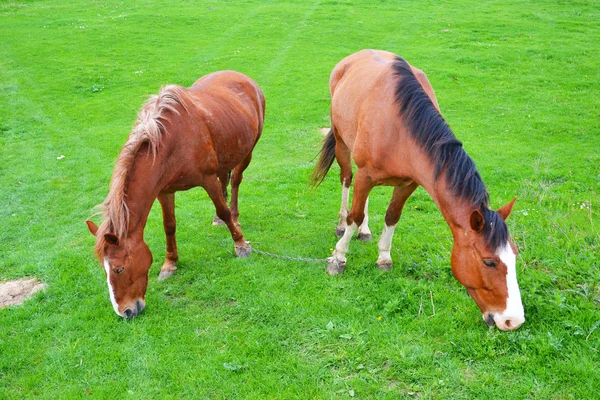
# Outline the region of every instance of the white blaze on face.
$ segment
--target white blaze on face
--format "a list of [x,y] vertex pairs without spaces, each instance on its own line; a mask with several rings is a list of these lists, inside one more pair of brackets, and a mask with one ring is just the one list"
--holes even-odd
[[506,282],[508,291],[508,297],[506,301],[506,309],[500,314],[494,315],[494,321],[499,328],[505,330],[510,330],[518,328],[525,320],[523,307],[519,288],[516,275],[516,257],[508,241],[505,246],[499,250],[498,255],[507,268]]
[[103,264],[106,272],[107,282],[109,293],[110,299],[114,310],[118,315],[123,317],[124,315],[123,314],[119,312],[119,308],[118,304],[115,299],[114,293],[110,280],[110,266],[109,262],[107,258],[105,258]]

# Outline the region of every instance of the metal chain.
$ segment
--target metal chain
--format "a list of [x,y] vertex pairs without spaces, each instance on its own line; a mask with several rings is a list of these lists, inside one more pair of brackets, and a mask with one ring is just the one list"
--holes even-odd
[[280,259],[295,261],[312,262],[317,263],[328,262],[328,258],[322,259],[309,258],[299,257],[294,257],[279,255],[259,250],[252,246],[252,251],[257,253],[260,254],[275,258]]

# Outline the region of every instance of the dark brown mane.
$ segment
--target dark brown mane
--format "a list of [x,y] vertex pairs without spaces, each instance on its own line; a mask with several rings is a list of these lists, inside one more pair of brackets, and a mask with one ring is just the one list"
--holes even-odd
[[153,95],[144,103],[127,141],[118,157],[111,181],[109,193],[104,202],[97,207],[103,216],[103,221],[98,230],[95,251],[98,257],[102,257],[105,244],[104,235],[110,232],[121,238],[126,237],[129,219],[129,211],[126,201],[126,194],[128,175],[137,153],[143,144],[148,144],[150,153],[155,156],[158,150],[165,128],[164,123],[167,119],[166,114],[169,110],[172,114],[178,114],[177,105],[187,110],[185,103],[185,88],[175,85],[169,85],[161,88],[158,95]]
[[508,237],[508,231],[505,223],[498,213],[489,209],[489,194],[473,161],[464,150],[460,141],[455,137],[450,128],[437,110],[417,79],[406,61],[400,57],[396,57],[392,67],[398,80],[395,93],[397,102],[400,107],[399,113],[407,125],[412,136],[418,144],[428,155],[435,165],[434,176],[436,180],[443,174],[447,184],[451,191],[458,197],[465,200],[476,209],[481,211],[485,220],[483,234],[489,247],[495,250],[507,243]]

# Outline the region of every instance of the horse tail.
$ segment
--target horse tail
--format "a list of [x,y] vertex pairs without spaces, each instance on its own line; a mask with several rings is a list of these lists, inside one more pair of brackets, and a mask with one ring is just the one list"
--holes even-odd
[[335,138],[333,128],[331,128],[323,141],[323,145],[319,153],[319,159],[313,171],[311,179],[314,187],[318,187],[325,178],[335,158],[336,139]]

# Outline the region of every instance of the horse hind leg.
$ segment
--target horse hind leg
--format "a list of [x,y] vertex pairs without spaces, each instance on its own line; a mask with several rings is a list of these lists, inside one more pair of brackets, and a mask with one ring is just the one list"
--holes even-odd
[[331,275],[340,274],[344,272],[346,264],[346,255],[349,249],[350,242],[354,233],[364,221],[364,211],[369,193],[373,186],[370,177],[359,168],[354,188],[352,207],[345,221],[345,226],[344,235],[337,243],[332,255],[328,260],[327,272]]
[[162,209],[164,230],[166,237],[166,259],[164,264],[161,269],[158,279],[163,280],[173,275],[177,268],[176,263],[178,260],[178,256],[175,232],[176,234],[176,228],[174,193],[167,194],[160,194],[158,197]]
[[242,162],[235,167],[231,176],[231,200],[230,207],[232,218],[235,224],[239,227],[240,225],[239,220],[238,197],[239,187],[242,181],[243,177],[243,173],[250,163],[252,158],[252,153],[250,153]]
[[368,226],[368,207],[369,199],[367,198],[364,209],[364,218],[362,223],[358,228],[358,240],[365,242],[368,242],[372,240],[372,235],[370,230]]
[[340,167],[340,181],[342,185],[341,205],[339,215],[338,224],[336,228],[336,235],[339,239],[344,235],[346,223],[346,219],[348,215],[349,197],[350,187],[352,183],[353,173],[352,175],[351,157],[351,153],[345,144],[340,140],[336,140],[335,156],[338,164]]
[[[219,181],[221,184],[222,192],[225,199],[226,201],[228,197],[227,188],[227,187],[229,183],[231,175],[231,171],[227,173],[219,176],[218,175]],[[218,217],[218,215],[215,215],[213,219],[212,224],[214,226],[225,226],[226,224],[223,220]]]
[[385,271],[388,271],[392,269],[393,263],[391,257],[391,244],[395,228],[399,220],[406,201],[418,186],[416,183],[412,182],[405,186],[395,186],[392,199],[386,213],[384,228],[378,245],[379,253],[378,259],[376,263],[379,268]]
[[[336,159],[340,167],[340,179],[342,186],[342,196],[338,224],[336,228],[336,235],[339,239],[344,235],[346,223],[345,222],[348,215],[349,205],[349,194],[353,176],[352,172],[351,157],[351,153],[344,143],[339,139],[336,143]],[[362,241],[367,242],[372,240],[372,235],[368,226],[368,197],[367,199],[364,211],[365,216],[363,222],[358,229],[358,239]]]
[[248,243],[246,242],[239,226],[233,220],[231,211],[228,206],[224,197],[220,183],[215,174],[206,178],[203,186],[206,191],[213,202],[215,206],[216,212],[218,217],[225,222],[230,232],[235,245],[235,252],[238,257],[245,257],[251,254],[252,250]]

